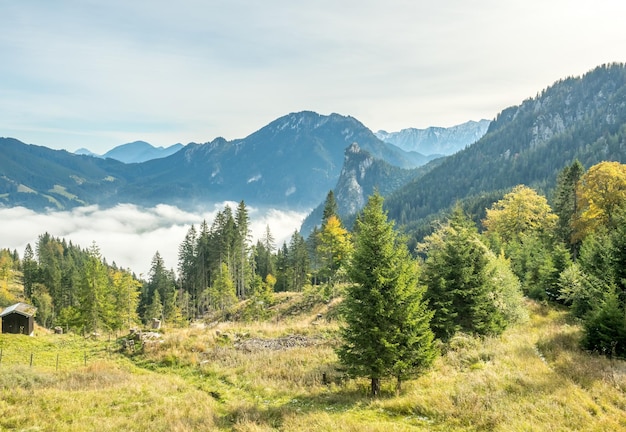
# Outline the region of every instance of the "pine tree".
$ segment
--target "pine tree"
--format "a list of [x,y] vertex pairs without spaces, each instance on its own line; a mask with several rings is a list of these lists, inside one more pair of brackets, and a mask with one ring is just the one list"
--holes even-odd
[[228,311],[232,305],[234,305],[237,301],[236,288],[234,284],[228,267],[226,263],[222,263],[220,273],[214,284],[210,289],[210,293],[211,303],[214,309],[223,313]]
[[23,259],[23,282],[25,294],[28,299],[33,293],[33,287],[37,279],[37,263],[34,258],[34,254],[30,242],[26,246]]
[[428,287],[426,294],[430,306],[434,311],[432,326],[435,335],[444,341],[448,340],[458,331],[481,334],[499,334],[506,326],[503,311],[496,306],[497,290],[493,283],[494,277],[490,272],[488,249],[479,240],[475,226],[467,217],[459,206],[456,206],[449,221],[428,238],[422,248],[428,253],[424,267],[423,278]]
[[624,308],[619,299],[618,293],[614,289],[610,289],[604,295],[600,302],[597,302],[594,308],[585,319],[583,324],[585,332],[583,340],[583,346],[587,349],[597,351],[610,357],[623,357],[626,353],[626,317]]
[[303,287],[308,281],[308,277],[310,270],[309,257],[305,239],[300,235],[298,231],[295,231],[291,238],[289,246],[289,262],[293,270],[292,275],[292,279],[290,282],[290,290],[297,291],[301,291]]
[[338,207],[337,203],[335,199],[334,193],[331,189],[327,195],[324,205],[322,220],[322,226],[326,223],[331,216],[335,216],[338,217]]
[[83,271],[83,275],[80,287],[79,298],[79,309],[81,316],[81,323],[86,330],[95,331],[105,325],[109,327],[112,313],[114,313],[111,295],[110,283],[105,265],[103,264],[99,249],[94,242],[88,251],[89,257]]
[[196,301],[202,289],[199,276],[198,267],[199,266],[197,253],[198,247],[198,236],[194,225],[191,225],[183,241],[179,247],[178,254],[178,269],[180,284],[187,298],[191,304],[186,308],[188,317],[193,316],[196,312]]
[[[160,303],[162,306],[162,318],[170,322],[179,312],[176,308],[176,289],[174,276],[172,272],[166,270],[164,261],[159,252],[157,251],[152,259],[148,282],[144,286],[142,298],[142,310],[147,311],[147,307],[154,303],[154,293],[158,291]],[[144,322],[158,317],[143,313]]]
[[579,248],[579,242],[573,242],[573,223],[578,211],[578,204],[576,194],[578,182],[584,173],[584,168],[580,162],[576,159],[571,165],[567,166],[558,174],[554,202],[554,210],[558,217],[556,232],[561,241],[570,247],[571,251],[575,257]]
[[355,249],[348,270],[348,274],[352,284],[348,289],[344,303],[344,314],[346,325],[342,330],[343,345],[337,351],[340,359],[351,375],[371,378],[371,389],[373,396],[380,393],[380,379],[391,376],[396,378],[398,391],[403,380],[420,373],[434,361],[436,351],[432,341],[434,337],[429,325],[432,315],[422,300],[424,290],[418,287],[416,263],[411,259],[407,249],[393,229],[393,222],[388,221],[382,207],[383,198],[376,192],[369,200],[357,222]]
[[155,318],[158,319],[162,319],[163,315],[163,307],[160,295],[158,290],[155,290],[152,295],[150,302],[147,307],[144,314],[144,321],[148,322],[150,320]]
[[250,270],[248,260],[250,238],[249,219],[247,208],[243,200],[238,205],[235,216],[235,222],[237,233],[234,252],[236,256],[235,263],[235,277],[237,296],[242,299],[246,297],[246,286],[249,282],[250,276]]

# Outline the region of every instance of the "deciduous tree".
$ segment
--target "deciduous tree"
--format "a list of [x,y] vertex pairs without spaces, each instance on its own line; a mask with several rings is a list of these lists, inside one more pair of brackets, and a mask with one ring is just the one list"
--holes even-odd
[[626,165],[616,162],[602,162],[591,167],[580,179],[577,189],[577,199],[578,205],[576,217],[573,224],[574,232],[573,237],[575,241],[583,240],[586,236],[602,227],[609,229],[615,228],[617,224],[617,215],[626,202]]
[[487,236],[495,235],[505,242],[517,241],[522,234],[541,233],[551,233],[556,224],[557,217],[552,211],[545,197],[538,194],[532,189],[523,185],[518,185],[509,193],[487,210],[486,217],[483,222]]

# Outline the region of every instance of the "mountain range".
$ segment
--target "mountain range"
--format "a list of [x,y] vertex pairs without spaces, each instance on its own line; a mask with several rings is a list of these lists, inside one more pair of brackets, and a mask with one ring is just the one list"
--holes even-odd
[[111,158],[126,163],[139,163],[154,159],[166,157],[171,155],[182,149],[184,145],[179,143],[166,147],[156,147],[144,141],[137,141],[117,146],[102,155],[94,153],[87,149],[83,148],[77,150],[73,153],[79,155],[84,155],[102,158]]
[[[231,141],[221,138],[202,144],[191,143],[169,156],[138,163],[126,164],[110,158],[102,159],[22,143],[12,138],[0,138],[0,204],[6,206],[20,205],[39,210],[47,208],[67,208],[88,204],[113,205],[125,201],[145,206],[166,203],[188,208],[228,200],[243,200],[250,205],[294,209],[316,209],[304,225],[310,228],[321,220],[317,213],[329,190],[333,188],[342,218],[350,220],[375,188],[387,197],[385,203],[389,216],[410,232],[419,232],[427,222],[460,200],[477,221],[484,209],[516,184],[527,184],[550,196],[558,171],[577,158],[586,168],[603,160],[626,161],[626,66],[621,64],[602,65],[582,76],[562,79],[518,105],[503,109],[489,125],[484,136],[458,150],[451,155],[440,158],[405,149],[382,140],[355,118],[338,114],[324,115],[306,111],[283,116],[245,138]],[[435,147],[420,147],[429,153]],[[485,127],[485,120],[473,126]]]
[[112,205],[122,202],[130,202],[141,205],[171,204],[191,208],[228,200],[242,200],[253,205],[303,210],[311,208],[318,204],[335,184],[341,172],[344,149],[355,141],[374,157],[403,168],[412,168],[428,162],[430,158],[415,152],[407,152],[393,145],[379,140],[368,128],[352,117],[335,114],[325,116],[306,111],[283,116],[245,138],[231,141],[219,138],[204,144],[191,143],[172,155],[139,163],[125,164],[110,158],[104,159],[24,144],[14,139],[0,139],[4,157],[0,161],[0,202],[6,206],[24,206],[38,210],[49,208],[63,209],[87,204]]
[[484,136],[490,124],[489,120],[483,119],[478,121],[469,121],[465,123],[447,128],[441,127],[431,127],[424,129],[411,128],[403,129],[397,132],[388,132],[381,130],[374,134],[383,141],[391,143],[407,151],[415,151],[427,155],[450,155],[474,143]]

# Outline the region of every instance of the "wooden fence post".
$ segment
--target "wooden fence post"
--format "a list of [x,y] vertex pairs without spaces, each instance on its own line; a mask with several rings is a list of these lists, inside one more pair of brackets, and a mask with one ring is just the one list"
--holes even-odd
[[30,367],[34,366],[33,365],[33,357],[34,355],[31,351],[30,360]]

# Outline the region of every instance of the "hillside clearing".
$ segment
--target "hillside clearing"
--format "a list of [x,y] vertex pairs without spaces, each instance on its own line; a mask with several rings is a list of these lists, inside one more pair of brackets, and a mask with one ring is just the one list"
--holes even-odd
[[[279,312],[271,321],[254,323],[223,322],[183,329],[165,329],[162,342],[147,344],[142,351],[114,350],[105,335],[98,340],[39,333],[36,337],[1,335],[0,344],[5,352],[57,352],[71,360],[57,371],[52,364],[11,364],[6,356],[0,366],[0,429],[59,431],[226,430],[247,431],[284,430],[413,431],[452,430],[471,431],[582,430],[589,431],[626,430],[626,363],[584,353],[578,349],[580,330],[562,310],[528,301],[529,321],[507,330],[501,338],[479,339],[463,335],[453,338],[449,349],[426,375],[406,383],[401,395],[395,394],[393,381],[383,383],[383,395],[377,399],[368,397],[368,380],[348,380],[338,368],[336,354],[338,321],[318,317],[331,315],[335,306],[320,302],[302,310],[303,295],[294,293],[280,297]],[[82,355],[88,351],[86,367]]]

